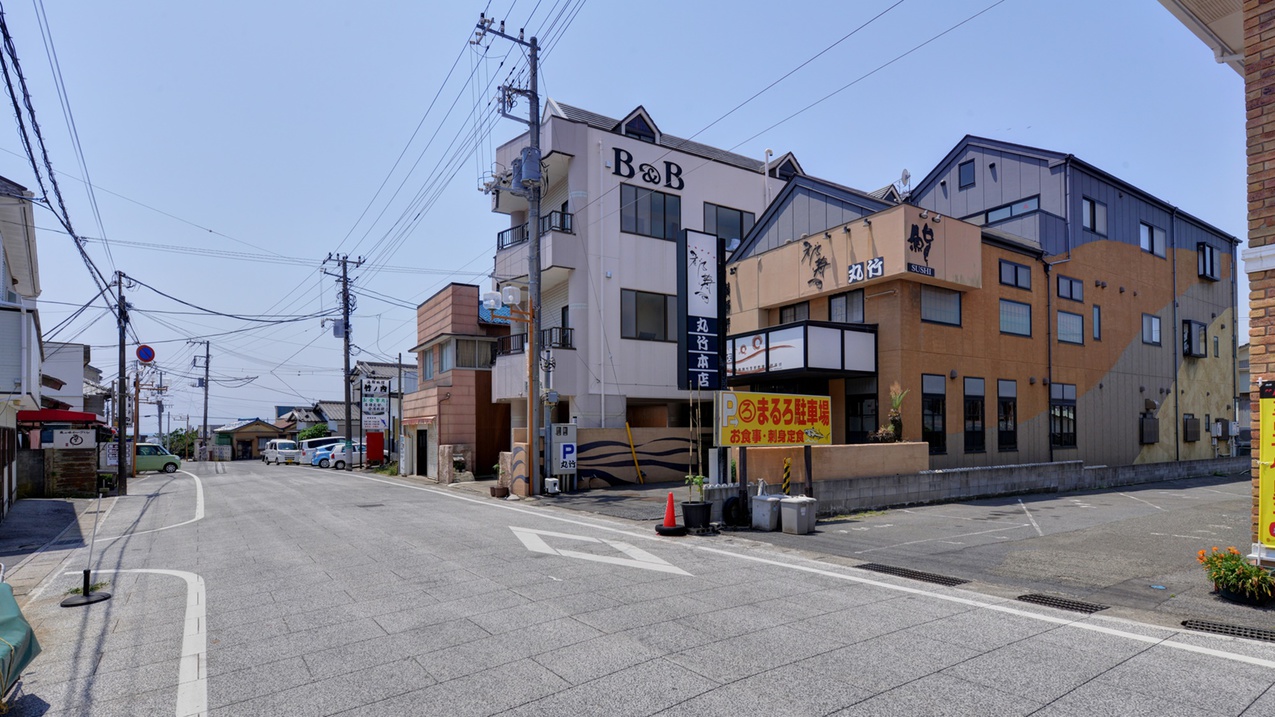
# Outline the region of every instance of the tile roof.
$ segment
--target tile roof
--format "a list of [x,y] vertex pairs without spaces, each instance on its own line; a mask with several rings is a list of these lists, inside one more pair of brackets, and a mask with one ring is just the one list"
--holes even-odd
[[510,307],[506,306],[502,306],[498,307],[494,310],[487,309],[481,302],[479,305],[479,322],[484,323],[506,325],[510,324]]
[[233,432],[255,423],[259,422],[267,426],[276,427],[272,424],[259,418],[249,418],[245,419],[239,419],[238,421],[213,429],[213,432]]
[[358,361],[356,364],[356,370],[361,374],[372,378],[389,379],[393,379],[397,378],[400,367],[404,372],[416,371],[416,364],[402,364],[378,362]]
[[[343,400],[338,401],[321,401],[317,402],[315,408],[329,421],[343,421],[345,418],[345,404]],[[356,401],[352,401],[351,406],[351,419],[356,421],[361,420],[361,414],[360,409]]]

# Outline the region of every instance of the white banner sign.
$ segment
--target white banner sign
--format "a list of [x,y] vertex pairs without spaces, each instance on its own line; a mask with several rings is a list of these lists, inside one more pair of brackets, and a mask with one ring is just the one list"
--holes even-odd
[[55,449],[90,449],[96,447],[96,430],[90,429],[86,430],[53,430],[53,443],[51,447]]
[[362,403],[361,407],[362,419],[362,424],[364,431],[384,431],[388,429],[389,389],[390,383],[389,379],[370,379],[364,378],[362,382]]

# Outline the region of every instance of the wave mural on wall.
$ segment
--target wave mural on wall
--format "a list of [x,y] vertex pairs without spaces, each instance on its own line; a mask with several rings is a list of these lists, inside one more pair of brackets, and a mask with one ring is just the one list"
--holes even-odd
[[[581,440],[578,446],[578,473],[582,487],[624,486],[638,482],[632,452],[623,429],[580,430]],[[686,429],[633,429],[634,448],[645,481],[649,483],[682,481],[687,473],[691,440]],[[619,441],[611,436],[625,437]]]

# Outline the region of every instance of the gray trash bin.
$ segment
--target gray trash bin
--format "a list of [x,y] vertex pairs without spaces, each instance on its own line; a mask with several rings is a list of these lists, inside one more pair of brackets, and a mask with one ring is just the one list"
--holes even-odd
[[814,529],[817,503],[816,499],[804,496],[784,498],[780,502],[780,510],[783,533],[802,535],[812,533]]
[[751,497],[750,501],[751,513],[751,525],[753,529],[764,531],[777,531],[779,527],[781,495],[766,495],[766,483],[759,481],[758,495]]

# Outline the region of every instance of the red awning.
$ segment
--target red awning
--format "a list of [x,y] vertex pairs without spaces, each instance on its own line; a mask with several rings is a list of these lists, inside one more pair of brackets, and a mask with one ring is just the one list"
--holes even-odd
[[80,423],[97,424],[101,423],[96,415],[91,413],[66,410],[44,409],[40,410],[18,411],[17,416],[17,423]]

